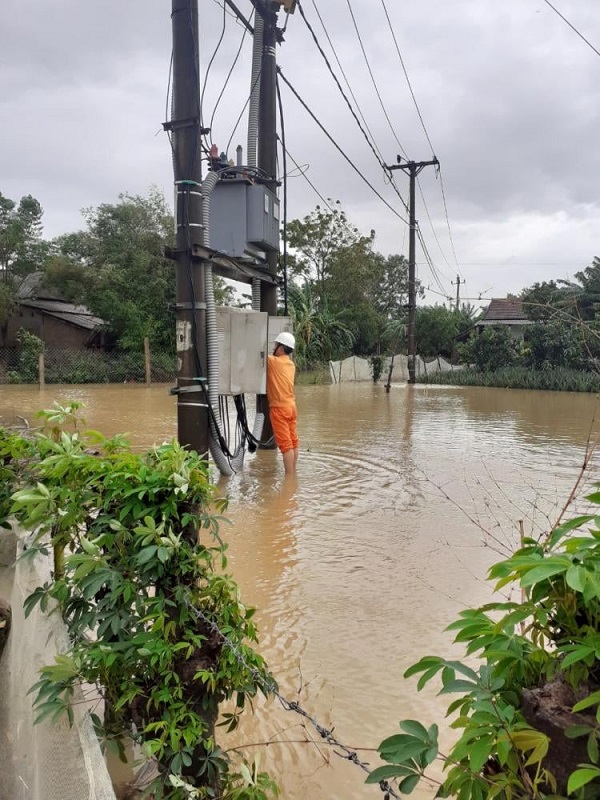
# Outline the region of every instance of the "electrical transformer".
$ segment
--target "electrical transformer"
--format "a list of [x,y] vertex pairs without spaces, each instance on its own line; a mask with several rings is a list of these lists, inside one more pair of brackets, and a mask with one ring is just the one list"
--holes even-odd
[[264,185],[255,183],[243,177],[221,179],[215,186],[211,194],[210,235],[210,247],[228,256],[241,259],[246,258],[263,259],[264,252],[279,250],[279,201],[276,195]]

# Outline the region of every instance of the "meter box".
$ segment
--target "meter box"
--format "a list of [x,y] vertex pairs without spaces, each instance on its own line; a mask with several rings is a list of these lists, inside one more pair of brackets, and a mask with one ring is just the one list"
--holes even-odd
[[275,251],[279,249],[279,201],[277,195],[261,184],[254,184],[246,178],[227,178],[218,182],[211,193],[210,232],[210,247],[233,258],[260,257],[266,251]]
[[219,355],[219,395],[258,394],[266,394],[266,369],[268,314],[264,312],[252,311],[229,307],[217,307],[216,314]]

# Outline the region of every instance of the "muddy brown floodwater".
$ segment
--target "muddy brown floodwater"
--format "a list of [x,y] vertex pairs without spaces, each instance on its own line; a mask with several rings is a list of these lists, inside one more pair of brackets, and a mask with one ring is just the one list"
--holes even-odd
[[[483,582],[487,569],[518,537],[518,519],[534,535],[545,529],[570,492],[580,468],[588,438],[595,435],[596,397],[587,395],[472,388],[394,386],[388,395],[380,385],[345,384],[297,388],[301,448],[297,481],[284,479],[280,457],[271,450],[248,456],[243,471],[218,483],[231,499],[224,533],[230,544],[230,569],[242,587],[244,602],[256,606],[262,650],[286,698],[299,701],[302,707],[374,767],[379,761],[370,749],[396,730],[400,718],[417,718],[427,724],[442,720],[444,706],[431,689],[417,694],[414,680],[404,681],[401,673],[424,654],[457,654],[443,630],[461,608],[488,600],[491,588]],[[364,786],[364,774],[357,766],[338,757],[298,715],[271,701],[243,723],[236,742],[272,742],[260,749],[262,762],[279,780],[285,800],[359,800],[382,797],[378,786]],[[85,403],[87,423],[107,434],[129,432],[135,447],[145,447],[176,435],[175,401],[164,387],[112,385],[65,387],[0,386],[0,418],[30,417],[40,408],[73,398]],[[434,790],[421,790],[416,796],[433,796]]]

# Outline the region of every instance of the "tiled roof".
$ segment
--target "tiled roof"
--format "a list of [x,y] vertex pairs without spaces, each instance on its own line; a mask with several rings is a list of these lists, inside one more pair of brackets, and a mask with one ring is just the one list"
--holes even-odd
[[523,305],[521,300],[516,298],[512,299],[496,298],[498,299],[492,299],[480,322],[518,322],[525,323],[529,321],[523,310]]
[[78,327],[90,330],[94,330],[104,325],[104,320],[91,314],[91,312],[85,306],[77,305],[58,300],[28,300],[21,300],[20,305],[37,310],[55,318],[72,324]]

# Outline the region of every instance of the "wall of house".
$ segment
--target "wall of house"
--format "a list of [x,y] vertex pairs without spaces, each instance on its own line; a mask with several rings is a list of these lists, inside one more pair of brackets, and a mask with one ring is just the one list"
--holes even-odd
[[6,333],[6,341],[1,343],[5,347],[14,347],[18,344],[16,338],[19,328],[24,328],[37,336],[44,341],[47,347],[78,349],[85,349],[90,335],[90,331],[46,315],[32,308],[20,307],[8,322]]

